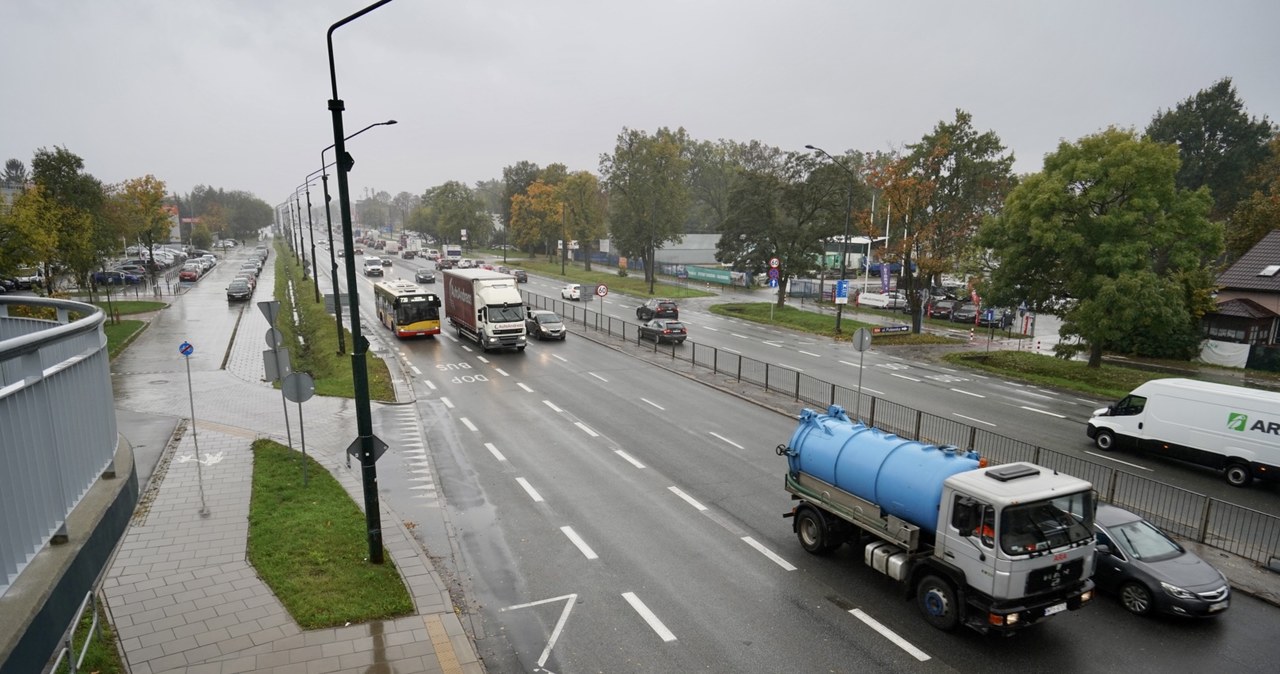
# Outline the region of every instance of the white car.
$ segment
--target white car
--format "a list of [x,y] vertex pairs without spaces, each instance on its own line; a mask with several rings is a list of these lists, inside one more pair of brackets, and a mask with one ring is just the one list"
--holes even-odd
[[901,308],[907,304],[907,299],[905,295],[898,291],[894,291],[887,293],[861,293],[858,297],[858,302],[859,306],[863,306],[877,308]]
[[576,301],[581,300],[581,288],[580,284],[567,284],[560,289],[562,299],[572,300]]

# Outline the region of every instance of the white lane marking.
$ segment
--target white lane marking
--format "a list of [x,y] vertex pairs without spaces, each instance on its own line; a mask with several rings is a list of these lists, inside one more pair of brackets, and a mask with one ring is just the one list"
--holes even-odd
[[1090,451],[1085,451],[1085,453],[1099,458],[1118,463],[1150,472],[1154,472],[1154,469],[1110,457],[1104,454],[1097,453]]
[[552,354],[552,356],[564,362],[568,363],[567,359],[566,359],[558,354]]
[[466,417],[461,417],[460,420],[467,428],[473,432],[478,432],[478,428]]
[[764,341],[761,343],[777,348],[781,348],[782,345],[780,343],[776,343],[773,341]]
[[756,550],[787,571],[794,571],[797,569],[784,559],[751,537],[748,536],[741,539]]
[[486,364],[490,362],[490,361],[483,356],[478,356],[477,359]]
[[462,348],[469,353],[474,351],[468,346],[466,345],[461,345]]
[[709,432],[709,434],[739,449],[744,449],[743,446],[718,434],[714,432]]
[[1088,405],[1095,406],[1095,407],[1100,404],[1093,401],[1080,398],[1076,398],[1074,399]]
[[437,388],[435,384],[429,380],[424,380],[425,384],[432,390],[437,390]]
[[641,398],[642,401],[660,410],[666,411],[662,406],[647,399]]
[[506,460],[505,456],[499,451],[493,443],[484,443],[484,445],[498,461],[505,462]]
[[544,400],[543,403],[549,407],[554,411],[558,413],[562,413],[563,411],[562,409],[557,407],[555,404],[548,400]]
[[741,355],[741,352],[731,348],[725,347],[721,347],[721,350],[725,351],[739,355]]
[[990,422],[960,414],[952,412],[952,414],[957,417],[978,423],[981,423],[992,427],[996,427],[996,424]]
[[718,329],[714,327],[710,326],[703,326],[703,330],[704,329],[712,331],[718,331]]
[[921,662],[929,660],[930,656],[867,614],[860,609],[853,609],[849,612],[870,627]]
[[574,530],[570,526],[565,526],[560,529],[569,539],[582,553],[589,560],[593,560],[598,559],[598,556]]
[[886,395],[881,391],[876,390],[864,386],[861,390],[877,395]]
[[953,373],[957,373],[957,370],[949,368],[937,366],[939,367],[936,368],[942,371]]
[[574,422],[577,427],[578,427],[592,437],[598,437],[598,434],[581,422]]
[[551,651],[563,630],[573,606],[576,602],[577,593],[528,603],[501,608],[500,611],[516,610],[564,600],[565,606],[559,618],[537,663],[538,667],[543,667],[548,659]]
[[818,358],[823,357],[819,354],[818,354],[802,350],[798,350],[799,353],[813,357]]
[[922,380],[908,376],[890,372],[891,376],[893,376],[912,381],[917,382],[921,382]]
[[804,370],[784,363],[774,363],[775,366],[791,370],[798,372],[804,372]]
[[839,360],[840,363],[856,368],[862,368],[862,366],[842,360]]
[[1053,396],[1036,393],[1029,390],[1023,390],[1023,394],[1045,399],[1053,399]]
[[593,372],[591,372],[587,373],[603,382],[608,382],[608,380],[601,376]]
[[1002,384],[1013,387],[1022,388],[1024,385],[1020,383],[1005,381],[1001,381]]
[[510,375],[502,369],[500,368],[495,368],[495,371],[500,374],[500,375],[506,377]]
[[656,616],[633,592],[626,592],[621,595],[631,606],[659,636],[664,642],[668,642],[676,640],[675,636]]
[[523,383],[518,383],[517,386],[527,392],[532,393],[534,392],[530,387]]
[[416,375],[421,375],[422,373],[420,369],[415,366],[410,366],[411,371]]
[[453,403],[446,397],[441,397],[441,400],[446,407],[450,409],[454,409]]
[[708,508],[675,486],[671,486],[667,489],[688,503],[696,509],[700,511],[706,511]]
[[645,465],[624,451],[619,449],[614,451],[619,456],[633,465],[637,468],[644,469]]
[[534,502],[543,502],[544,500],[540,495],[525,478],[519,476],[516,480],[524,489]]
[[739,334],[737,333],[729,333],[733,336],[743,339],[750,339],[748,336]]
[[1062,419],[1068,418],[1064,415],[1056,413],[1038,409],[1026,406],[1020,406],[1022,409],[1056,417]]
[[950,388],[950,390],[959,393],[979,398],[985,398],[986,396],[972,392],[956,388]]

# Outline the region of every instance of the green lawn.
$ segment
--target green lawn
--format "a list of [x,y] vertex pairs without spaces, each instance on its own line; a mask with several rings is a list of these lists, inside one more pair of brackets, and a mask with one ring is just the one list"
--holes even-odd
[[[98,625],[86,652],[84,661],[77,671],[101,674],[116,674],[125,671],[116,646],[116,634],[107,618],[104,606],[100,603],[97,608]],[[79,655],[94,617],[93,612],[86,609],[76,630],[72,636],[72,651],[57,669],[52,671],[56,674],[69,673],[71,669],[70,665]]]
[[[384,564],[370,564],[364,514],[329,472],[309,458],[274,441],[260,440],[253,442],[254,464],[249,520],[248,559],[303,630],[409,615],[415,608],[389,555],[384,554]],[[307,462],[307,486],[303,486],[302,463]]]
[[[860,327],[875,328],[879,325],[858,321],[856,312],[846,311],[841,319],[841,333],[835,333],[835,315],[809,311],[786,305],[778,307],[771,302],[712,304],[709,311],[721,315],[730,316],[766,325],[771,325],[838,339],[850,339],[855,331]],[[898,334],[874,335],[873,343],[879,345],[929,344],[954,344],[958,341],[938,334]]]
[[1085,393],[1111,400],[1121,398],[1142,383],[1150,380],[1169,377],[1169,373],[1156,372],[1104,363],[1100,368],[1088,368],[1086,362],[1073,360],[1069,361],[1057,357],[1017,351],[995,351],[988,353],[975,353],[967,352],[946,354],[943,358],[951,363],[986,371],[1027,382]]
[[105,300],[94,302],[94,304],[106,311],[111,311],[123,316],[158,311],[168,306],[167,303],[147,300],[112,300],[109,305]]
[[116,324],[109,321],[104,324],[104,331],[107,337],[109,358],[113,359],[126,348],[133,339],[146,325],[146,321],[136,320],[122,320]]
[[[568,282],[578,283],[588,287],[583,290],[589,290],[595,286],[603,283],[612,291],[640,297],[662,297],[675,299],[713,296],[717,294],[689,286],[668,284],[659,282],[655,284],[653,293],[649,294],[649,287],[639,271],[624,277],[618,275],[613,269],[599,268],[587,272],[583,263],[568,262],[565,266],[565,273],[561,275],[561,265],[559,261],[548,262],[544,256],[539,258],[508,261],[505,266],[521,269]],[[486,261],[497,261],[500,265],[501,255],[493,260],[486,258]]]

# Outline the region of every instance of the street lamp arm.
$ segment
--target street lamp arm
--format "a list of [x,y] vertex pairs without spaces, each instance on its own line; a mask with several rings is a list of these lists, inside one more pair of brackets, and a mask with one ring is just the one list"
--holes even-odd
[[390,2],[392,0],[379,0],[379,1],[339,21],[331,26],[327,32],[326,36],[332,87],[332,96],[333,100],[338,100],[338,93],[336,79],[336,69],[334,57],[332,37],[334,32],[342,26]]

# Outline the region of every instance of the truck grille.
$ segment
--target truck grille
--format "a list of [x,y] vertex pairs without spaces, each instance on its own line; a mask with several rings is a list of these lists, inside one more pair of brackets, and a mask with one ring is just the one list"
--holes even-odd
[[1076,560],[1045,567],[1030,572],[1027,577],[1025,593],[1031,595],[1040,593],[1071,585],[1081,580],[1084,563],[1083,559]]

